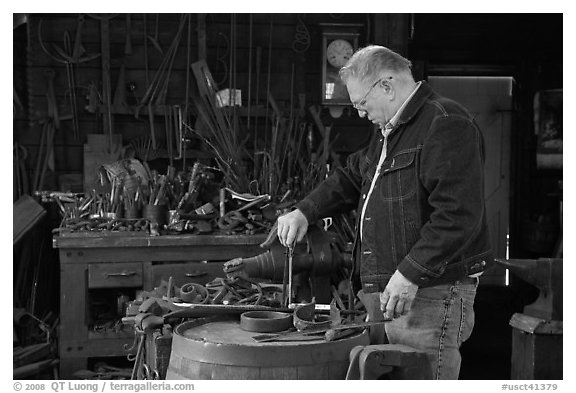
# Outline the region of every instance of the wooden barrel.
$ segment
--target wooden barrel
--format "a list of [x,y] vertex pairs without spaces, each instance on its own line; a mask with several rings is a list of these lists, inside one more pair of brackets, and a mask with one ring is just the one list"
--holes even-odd
[[369,345],[368,331],[328,343],[322,337],[309,341],[257,342],[251,338],[261,333],[248,332],[241,329],[238,320],[229,320],[203,323],[196,321],[185,322],[176,328],[173,337],[171,354],[166,379],[213,380],[239,380],[250,379],[265,380],[286,379],[297,380],[320,379],[345,379],[349,361],[349,354],[352,348],[358,345]]

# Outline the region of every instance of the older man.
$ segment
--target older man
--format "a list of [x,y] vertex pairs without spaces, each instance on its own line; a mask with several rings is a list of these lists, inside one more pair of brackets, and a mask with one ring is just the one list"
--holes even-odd
[[474,323],[473,305],[479,276],[492,262],[484,201],[483,142],[481,133],[468,111],[459,104],[437,94],[424,82],[414,82],[410,61],[390,49],[380,46],[368,46],[356,52],[340,71],[340,77],[345,82],[352,104],[359,114],[379,127],[367,147],[349,156],[346,167],[338,169],[297,205],[297,209],[278,219],[278,237],[283,245],[288,246],[303,238],[310,222],[357,207],[359,214],[354,250],[355,263],[351,276],[351,286],[360,290],[358,295],[367,308],[370,320],[394,319],[385,325],[385,337],[373,337],[373,343],[387,342],[408,345],[428,353],[434,379],[458,379],[461,361],[459,347],[471,334]]

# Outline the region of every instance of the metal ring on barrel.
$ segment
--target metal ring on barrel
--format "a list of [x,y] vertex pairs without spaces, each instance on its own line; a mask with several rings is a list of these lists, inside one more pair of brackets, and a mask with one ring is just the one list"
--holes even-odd
[[268,333],[284,331],[292,327],[292,315],[287,313],[271,311],[249,311],[241,314],[240,323],[240,328],[246,331],[255,332],[268,332]]

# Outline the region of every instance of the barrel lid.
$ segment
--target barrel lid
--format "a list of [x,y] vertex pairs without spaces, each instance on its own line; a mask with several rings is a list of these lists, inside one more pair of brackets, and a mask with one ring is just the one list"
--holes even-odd
[[337,341],[325,341],[322,336],[310,341],[295,341],[257,342],[251,338],[259,333],[241,330],[239,320],[220,321],[201,323],[197,321],[188,321],[176,327],[171,350],[174,355],[196,361],[217,364],[265,367],[282,367],[292,364],[301,366],[327,362],[347,360],[351,349],[357,345],[369,345],[369,340],[367,330]]

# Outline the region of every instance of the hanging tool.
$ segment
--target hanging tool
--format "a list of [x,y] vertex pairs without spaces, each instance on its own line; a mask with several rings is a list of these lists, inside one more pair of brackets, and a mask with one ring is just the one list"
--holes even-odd
[[178,156],[173,158],[176,160],[179,160],[183,158],[183,144],[182,146],[183,140],[183,125],[182,110],[179,105],[174,105],[172,109],[173,109],[174,128],[174,138],[176,138],[178,152]]
[[157,147],[154,128],[154,109],[151,102],[149,102],[147,106],[148,111],[148,115],[150,131],[150,137],[152,150],[156,151]]
[[[40,190],[43,185],[45,173],[48,166],[52,170],[54,170],[54,154],[53,156],[54,145],[53,141],[55,132],[55,127],[53,121],[49,119],[44,122],[41,140],[37,160],[36,170],[34,184],[34,190]],[[43,145],[45,146],[43,151]]]
[[78,16],[78,24],[76,34],[76,40],[74,44],[74,49],[71,53],[67,53],[61,48],[54,44],[50,46],[57,52],[59,56],[57,56],[47,49],[42,38],[42,29],[43,19],[40,20],[38,26],[38,37],[41,48],[49,57],[58,62],[64,64],[67,62],[78,64],[93,60],[101,56],[101,53],[87,53],[83,56],[84,51],[80,40],[82,28],[85,20],[83,15]]
[[[131,25],[131,15],[126,13],[126,34],[124,52],[125,57],[122,61],[117,81],[113,99],[113,106],[116,108],[127,107],[126,94],[127,86],[125,78],[126,71],[125,58],[132,55]],[[136,86],[132,82],[131,86]],[[134,99],[136,97],[133,95]],[[133,94],[133,90],[131,93]]]
[[164,105],[165,115],[164,117],[165,121],[166,146],[166,149],[170,167],[173,167],[173,130],[174,126],[173,121],[173,108],[168,105]]
[[126,98],[126,89],[125,72],[125,68],[126,70],[125,64],[122,64],[120,68],[119,75],[117,80],[116,87],[114,95],[113,102],[114,107],[119,107],[127,105]]
[[191,33],[192,29],[191,24],[191,17],[189,14],[188,18],[187,33],[187,43],[186,66],[186,75],[185,98],[184,114],[182,117],[182,112],[180,107],[178,107],[178,117],[179,121],[178,130],[178,145],[179,154],[177,159],[183,159],[182,164],[182,171],[184,171],[186,167],[185,151],[186,147],[184,146],[183,123],[189,121],[189,117],[188,115],[189,111],[190,79],[191,57]]
[[152,43],[155,48],[163,55],[163,51],[160,45],[158,40],[159,24],[159,14],[156,14],[155,29],[155,31],[154,36],[148,36],[148,38]]
[[[269,42],[268,45],[268,60],[267,75],[266,98],[270,97],[270,82],[271,76],[272,48],[273,26],[273,15],[271,15],[270,18]],[[265,123],[265,127],[268,127],[269,111],[269,105],[266,105]],[[266,149],[268,146],[268,133],[265,128],[264,139],[264,148]],[[270,172],[273,168],[269,168]],[[272,192],[269,189],[268,192]]]
[[[136,110],[135,117],[138,118],[140,108],[146,106],[148,110],[148,115],[151,137],[152,149],[156,151],[157,147],[155,134],[154,117],[154,105],[159,105],[164,103],[166,97],[170,75],[178,47],[183,28],[188,16],[184,15],[181,19],[176,35],[151,82],[148,85],[148,87]],[[156,21],[156,29],[155,38],[148,37],[162,54],[163,52],[157,42],[158,18],[157,14]]]
[[[216,56],[217,62],[215,70],[216,73],[220,73],[222,75],[222,79],[218,81],[218,85],[223,85],[226,81],[228,77],[228,66],[225,61],[228,56],[230,52],[230,42],[228,37],[224,33],[220,32],[218,34],[219,38],[222,37],[225,45],[224,52],[221,56],[220,53],[220,40],[217,41]],[[220,65],[222,66],[222,71],[218,70]]]
[[73,57],[76,63],[80,58],[80,57],[85,51],[82,45],[81,40],[82,31],[85,20],[85,19],[84,15],[80,14],[79,15],[77,19],[76,35],[75,33],[74,48],[72,54]]
[[308,29],[303,18],[299,13],[297,17],[296,33],[294,35],[294,39],[292,42],[292,50],[297,53],[305,53],[309,48],[311,43],[310,36]]
[[229,102],[232,106],[232,131],[235,136],[237,132],[237,124],[238,120],[237,115],[236,90],[236,75],[237,53],[237,45],[236,38],[237,34],[236,29],[236,14],[231,14],[231,53],[230,60],[231,64],[230,71],[231,74],[229,82]]
[[[78,112],[76,94],[76,85],[74,67],[73,63],[67,62],[66,65],[66,69],[72,112],[72,117],[74,136],[77,141],[79,139],[79,135]],[[67,53],[71,53],[70,38],[67,30],[64,34],[64,49]]]
[[99,21],[100,23],[101,48],[102,60],[101,64],[102,76],[102,98],[104,109],[104,122],[103,120],[104,134],[109,133],[109,143],[108,152],[112,154],[113,148],[113,123],[111,106],[112,104],[111,81],[110,72],[110,20],[117,16],[117,14],[86,14],[89,16]]
[[144,12],[143,16],[144,42],[143,48],[144,46],[144,57],[145,75],[146,89],[148,89],[149,85],[149,75],[148,54],[148,47],[147,22],[146,15]]
[[45,77],[47,81],[48,87],[47,91],[48,113],[48,117],[53,119],[56,127],[58,130],[60,127],[60,120],[56,98],[54,86],[54,81],[56,73],[54,69],[50,69],[45,72]]
[[[177,32],[157,71],[149,85],[144,95],[141,100],[140,104],[135,113],[135,117],[138,118],[140,108],[146,105],[148,105],[149,118],[153,121],[153,116],[152,105],[159,105],[164,104],[170,79],[172,68],[178,49],[180,40],[188,15],[184,15],[180,20]],[[156,148],[155,143],[155,137],[152,136],[154,150]],[[151,130],[154,128],[151,125]]]
[[48,85],[46,94],[48,106],[48,116],[43,125],[41,139],[37,156],[35,175],[33,185],[34,190],[39,190],[43,185],[45,173],[47,168],[53,171],[55,170],[54,143],[54,137],[57,126],[59,127],[60,121],[55,95],[53,81],[55,77],[55,73],[53,69],[45,71],[45,77]]
[[28,155],[28,151],[26,147],[22,145],[17,142],[13,142],[13,169],[15,173],[16,186],[14,187],[15,195],[15,200],[19,199],[23,194],[29,194],[29,182],[26,167],[26,162]]
[[249,66],[248,71],[248,98],[247,107],[248,105],[247,114],[247,128],[250,129],[251,119],[251,102],[252,80],[251,82],[252,76],[252,39],[253,21],[253,17],[250,13],[249,20],[249,49],[248,62]]
[[101,35],[102,57],[102,88],[103,92],[102,96],[105,109],[104,120],[104,134],[108,130],[109,138],[109,152],[112,152],[113,124],[111,106],[111,89],[110,66],[110,42],[109,23],[109,19],[103,18],[101,20]]
[[258,127],[259,113],[258,108],[259,100],[259,96],[260,76],[261,78],[260,71],[262,49],[259,45],[256,49],[256,78],[255,97],[256,95],[255,104],[256,111],[255,124],[255,151],[259,150],[258,149]]
[[[54,139],[55,131],[60,128],[60,119],[58,111],[54,88],[55,71],[52,69],[46,71],[45,75],[48,83],[47,97],[49,110],[49,122],[50,124],[48,136],[46,143],[47,148],[46,165],[50,170],[55,171],[54,144]],[[44,174],[42,173],[42,179]]]
[[167,56],[169,52],[169,64],[166,73],[166,75],[162,89],[156,101],[156,104],[164,104],[168,88],[170,77],[172,71],[175,58],[178,50],[184,27],[189,16],[188,14],[184,14],[181,18],[177,32],[174,39],[169,48]]
[[[67,81],[70,97],[72,116],[74,136],[77,140],[79,137],[78,114],[76,92],[75,71],[74,67],[82,63],[97,59],[102,54],[87,54],[83,56],[84,50],[81,44],[81,34],[84,22],[84,15],[79,15],[74,44],[70,43],[70,36],[67,30],[64,33],[64,48],[61,48],[56,45],[52,44],[52,47],[58,55],[53,54],[46,46],[42,38],[42,28],[43,20],[41,19],[38,26],[38,36],[41,49],[51,58],[56,61],[65,65],[67,74]],[[59,124],[56,126],[59,128]]]
[[132,55],[132,49],[131,28],[131,14],[127,13],[129,14],[126,14],[126,37],[124,54],[128,56]]

